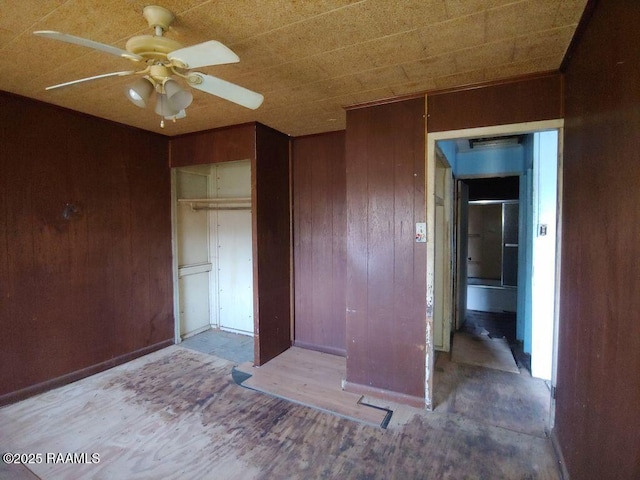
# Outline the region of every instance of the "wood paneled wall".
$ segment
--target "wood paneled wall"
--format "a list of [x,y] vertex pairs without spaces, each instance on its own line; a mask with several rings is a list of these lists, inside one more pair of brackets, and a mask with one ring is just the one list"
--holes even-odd
[[560,324],[555,432],[571,479],[594,478],[628,479],[640,477],[640,260],[640,58],[637,53],[640,42],[640,3],[620,0],[596,2],[590,20],[586,21],[566,64],[565,81],[565,123]]
[[347,389],[362,392],[377,390],[406,402],[424,406],[425,378],[426,306],[426,243],[415,243],[415,222],[426,222],[425,175],[425,104],[424,97],[400,102],[347,111],[346,152],[347,196],[347,282],[346,295]]
[[298,346],[345,356],[346,256],[346,192],[345,131],[295,138],[292,143],[293,213],[293,230],[295,286],[295,325],[294,342]]
[[176,167],[250,159],[256,156],[255,150],[256,144],[255,138],[256,126],[254,122],[240,125],[183,135],[171,138],[171,146],[170,161],[171,167]]
[[3,334],[0,355],[0,403],[5,403],[100,370],[171,343],[173,335],[173,317],[171,268],[170,179],[167,154],[168,141],[163,137],[15,96],[0,93],[0,252],[0,323]]
[[553,71],[552,73],[539,74],[468,88],[438,92],[429,92],[427,96],[427,127],[429,132],[435,132],[546,120],[562,118],[562,75]]
[[256,298],[256,320],[255,364],[261,365],[291,347],[291,253],[290,144],[288,136],[261,124],[256,124],[256,155],[254,168],[255,174],[252,181],[255,214],[253,219],[255,228],[254,243],[254,285],[257,285],[259,294]]

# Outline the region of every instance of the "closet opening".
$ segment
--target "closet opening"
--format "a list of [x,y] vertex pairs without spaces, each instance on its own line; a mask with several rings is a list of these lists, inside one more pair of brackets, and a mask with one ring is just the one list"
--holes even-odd
[[[176,168],[172,171],[174,196],[174,259],[177,275],[175,284],[176,344],[185,341],[196,349],[210,353],[218,349],[241,348],[242,352],[234,352],[238,360],[253,361],[254,311],[253,278],[251,176],[251,160],[236,161]],[[243,335],[247,340],[230,342],[229,334]]]

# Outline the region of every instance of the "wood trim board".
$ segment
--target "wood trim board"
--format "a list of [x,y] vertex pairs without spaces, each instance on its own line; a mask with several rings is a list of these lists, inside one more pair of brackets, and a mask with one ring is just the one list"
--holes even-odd
[[[295,403],[313,408],[366,424],[386,428],[392,415],[391,410],[366,404],[363,400],[363,395],[342,391],[342,383],[346,373],[346,359],[343,357],[296,347],[291,348],[258,368],[248,362],[235,368],[234,380],[244,387],[291,401]],[[238,371],[250,376],[238,375]]]

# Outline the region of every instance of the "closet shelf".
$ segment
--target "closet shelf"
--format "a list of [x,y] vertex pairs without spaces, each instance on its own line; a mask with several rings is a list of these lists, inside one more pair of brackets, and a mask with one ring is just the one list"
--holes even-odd
[[186,204],[190,206],[192,211],[209,210],[251,210],[251,197],[223,197],[221,198],[201,198],[179,199],[177,200],[179,204]]

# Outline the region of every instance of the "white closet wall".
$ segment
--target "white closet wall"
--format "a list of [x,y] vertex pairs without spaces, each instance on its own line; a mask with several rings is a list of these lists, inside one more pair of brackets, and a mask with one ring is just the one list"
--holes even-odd
[[[254,328],[253,317],[253,277],[252,254],[252,225],[250,208],[228,209],[221,208],[212,212],[213,217],[211,236],[214,241],[218,263],[217,272],[212,272],[212,276],[216,275],[218,310],[218,325],[222,329],[253,335]],[[250,160],[217,164],[214,169],[215,191],[216,198],[251,198],[251,171]]]
[[[209,239],[209,217],[206,212],[194,211],[188,203],[178,203],[177,212],[176,245],[177,243],[180,332],[181,337],[192,335],[211,328],[210,295],[210,273],[212,269]],[[179,199],[194,199],[207,197],[209,188],[210,168],[191,168],[177,171],[176,178],[176,192]]]

